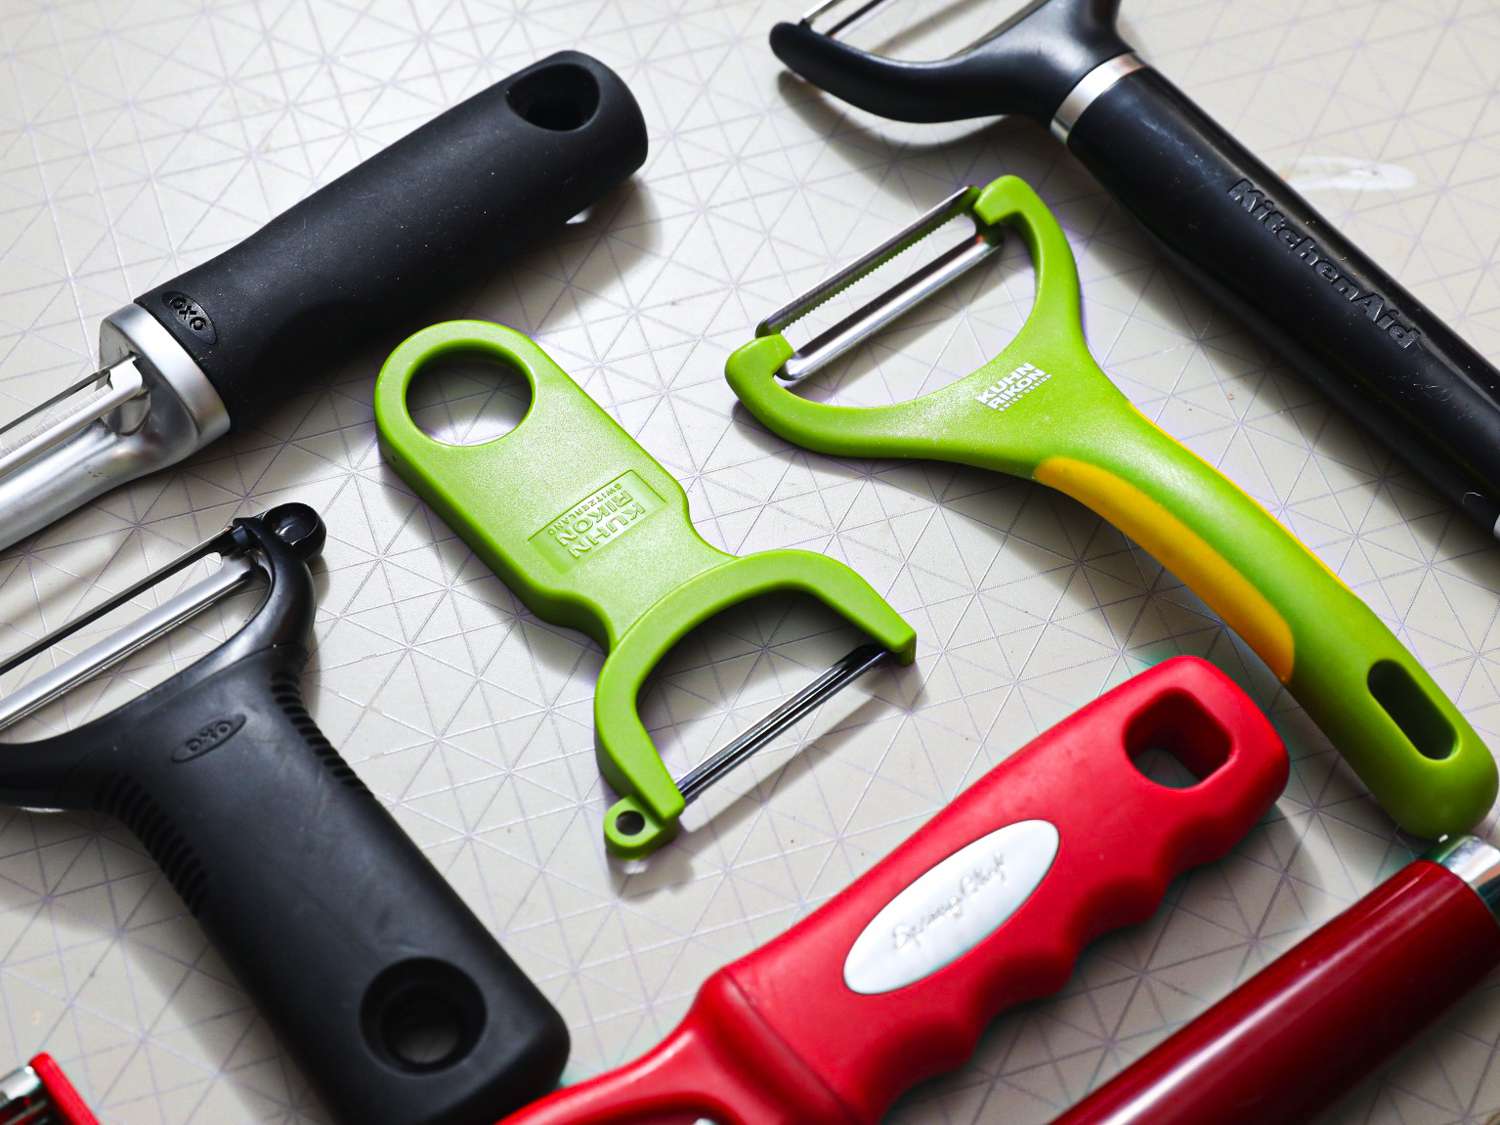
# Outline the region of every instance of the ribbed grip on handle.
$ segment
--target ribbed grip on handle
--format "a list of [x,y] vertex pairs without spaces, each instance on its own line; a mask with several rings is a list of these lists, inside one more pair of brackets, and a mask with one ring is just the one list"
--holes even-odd
[[[1084,944],[1105,930],[1141,920],[1156,908],[1172,876],[1225,854],[1267,810],[1287,780],[1286,752],[1266,719],[1232,682],[1204,661],[1180,656],[1143,673],[1052,728],[983,777],[861,879],[785,934],[709,978],[682,1023],[658,1048],[626,1067],[556,1093],[507,1120],[507,1125],[619,1125],[706,1117],[722,1125],[874,1125],[899,1094],[925,1077],[959,1065],[971,1052],[984,1026],[1004,1008],[1060,989]],[[1184,789],[1149,780],[1135,763],[1152,749],[1167,750],[1200,779]]]
[[1063,1116],[1057,1125],[1259,1125],[1305,1121],[1324,1107],[1500,964],[1500,926],[1473,889],[1455,874],[1430,861],[1410,865],[1266,968]]
[[567,1056],[568,1033],[555,1011],[323,737],[301,703],[295,677],[302,655],[281,647],[247,658],[188,691],[166,696],[134,731],[134,743],[99,750],[81,768],[100,777],[96,804],[124,821],[143,841],[292,1054],[340,1120],[371,1125],[464,1125],[536,1097],[552,1086]]
[[[1224,855],[1264,814],[1285,783],[1289,764],[1279,739],[1250,700],[1210,664],[1180,657],[1133,679],[1059,724],[971,787],[894,853],[801,925],[726,970],[768,1027],[864,1122],[876,1122],[898,1095],[921,1079],[956,1066],[970,1054],[984,1026],[1003,1009],[1061,988],[1084,945],[1104,931],[1142,920],[1156,908],[1173,876]],[[1132,760],[1149,748],[1169,748],[1203,780],[1178,790],[1148,780]],[[1056,854],[1046,857],[1047,830],[1033,825],[1050,825]]]
[[637,103],[618,75],[585,54],[563,51],[518,72],[445,112],[319,190],[231,249],[136,299],[191,355],[222,397],[234,426],[244,426],[279,403],[283,392],[363,340],[375,341],[414,327],[440,292],[488,275],[500,261],[564,224],[630,175],[646,158],[646,132]]
[[1487,528],[1494,528],[1500,506],[1500,373],[1410,293],[1324,219],[1313,207],[1159,73],[1145,68],[1123,78],[1089,105],[1069,134],[1069,148],[1139,220],[1192,278],[1285,355],[1289,362],[1424,474],[1439,491]]

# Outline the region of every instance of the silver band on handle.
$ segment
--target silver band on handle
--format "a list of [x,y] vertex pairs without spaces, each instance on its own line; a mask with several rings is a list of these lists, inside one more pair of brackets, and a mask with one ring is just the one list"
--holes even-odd
[[1441,843],[1428,853],[1426,858],[1448,869],[1468,883],[1496,918],[1500,921],[1500,849],[1476,837],[1461,836]]
[[1049,126],[1053,135],[1066,144],[1071,131],[1081,116],[1095,100],[1127,75],[1146,68],[1147,64],[1134,53],[1128,52],[1098,65],[1079,81],[1059,106]]

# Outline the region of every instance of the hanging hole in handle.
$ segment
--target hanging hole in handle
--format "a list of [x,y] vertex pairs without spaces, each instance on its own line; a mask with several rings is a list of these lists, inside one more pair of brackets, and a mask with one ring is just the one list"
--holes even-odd
[[640,812],[633,810],[627,810],[617,815],[615,819],[615,828],[621,835],[629,837],[637,835],[644,830],[646,824],[645,817]]
[[398,1069],[414,1072],[429,1072],[455,1065],[470,1053],[480,1038],[485,1016],[484,1001],[477,987],[465,973],[445,962],[429,959],[415,959],[394,964],[379,974],[366,992],[360,1022],[366,1042],[379,1057]]
[[1133,718],[1126,731],[1125,746],[1132,763],[1143,776],[1156,784],[1175,789],[1191,788],[1206,779],[1224,765],[1230,755],[1231,741],[1228,732],[1190,695],[1180,690],[1163,694]]
[[522,77],[507,91],[507,98],[513,110],[532,125],[554,132],[568,132],[582,127],[592,119],[598,108],[601,96],[597,81],[588,70],[573,64],[559,64],[535,71]]
[[524,375],[513,366],[485,352],[462,350],[445,354],[424,365],[414,376],[407,397],[407,408],[414,423],[432,439],[450,445],[477,445],[502,437],[514,430],[524,418],[532,402],[532,388]]
[[1435,760],[1446,759],[1454,753],[1457,745],[1457,733],[1404,666],[1392,660],[1382,660],[1375,663],[1368,672],[1367,683],[1371,694],[1414,747],[1425,757]]

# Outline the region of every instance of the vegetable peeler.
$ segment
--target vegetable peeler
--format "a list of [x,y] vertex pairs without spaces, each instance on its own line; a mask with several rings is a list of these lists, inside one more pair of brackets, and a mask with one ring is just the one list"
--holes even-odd
[[[552,1095],[505,1120],[507,1125],[590,1125],[694,1122],[696,1115],[722,1125],[876,1123],[899,1094],[922,1079],[959,1065],[971,1052],[986,1023],[1003,1010],[1062,988],[1083,945],[1103,932],[1148,918],[1176,874],[1225,855],[1271,806],[1289,773],[1285,751],[1266,719],[1228,678],[1198,658],[1178,657],[1149,669],[1070,716],[984,776],[863,877],[779,938],[717,972],[703,985],[686,1017],[664,1041],[638,1061]],[[1133,761],[1149,749],[1166,749],[1196,777],[1195,783],[1179,790],[1148,779]]]
[[305,383],[307,373],[346,354],[351,344],[409,327],[423,306],[451,287],[481,279],[497,263],[585,209],[639,168],[646,154],[645,125],[633,96],[618,76],[588,55],[561,51],[502,80],[421,127],[310,196],[231,249],[138,297],[100,324],[100,369],[0,427],[0,549],[13,544],[120,484],[177,462],[234,429],[249,427]]
[[[1469,724],[1415,659],[1356,595],[1246,494],[1139,413],[1094,362],[1083,336],[1077,271],[1063,231],[1032,188],[1008,175],[983,188],[964,188],[903,232],[758,325],[756,338],[727,360],[728,381],[748,409],[772,431],[797,444],[833,455],[939,459],[1031,478],[1085,504],[1145,548],[1182,580],[1248,643],[1326,733],[1379,801],[1405,830],[1428,839],[1468,830],[1488,812],[1496,795],[1496,762]],[[1007,226],[1021,234],[1037,273],[1035,305],[1018,335],[1000,354],[964,379],[905,403],[867,408],[831,406],[797,396],[789,387],[996,250]],[[976,234],[796,350],[782,333],[789,324],[955,216],[971,217]]]
[[797,23],[778,23],[770,34],[771,49],[788,67],[827,92],[878,115],[910,122],[935,122],[1015,112],[1043,124],[1137,218],[1185,273],[1251,327],[1326,394],[1425,477],[1434,489],[1492,534],[1500,537],[1500,372],[1174,85],[1137,55],[1116,30],[1119,0],[1036,0],[1021,7],[976,43],[940,61],[909,62],[863,52],[837,38],[882,6],[885,0],[826,0]]
[[28,1064],[0,1077],[0,1125],[99,1125],[97,1120],[60,1067],[46,1052],[34,1056]]
[[[403,342],[388,358],[375,384],[375,418],[383,450],[390,464],[540,618],[585,632],[608,651],[594,693],[596,748],[601,773],[622,798],[605,813],[604,834],[608,849],[623,857],[642,857],[673,837],[686,803],[888,655],[907,665],[914,659],[915,632],[861,577],[835,559],[807,551],[781,550],[736,557],[709,546],[692,526],[683,487],[532,341],[513,329],[481,321],[453,321],[428,327]],[[810,594],[872,637],[682,778],[671,778],[637,712],[637,697],[648,673],[688,631],[726,608],[778,590]],[[531,403],[515,430],[481,445],[455,446],[431,438],[412,419],[406,398],[414,377],[428,364],[457,352],[486,357],[517,370],[529,384]]]
[[52,738],[0,746],[0,801],[23,806],[96,810],[117,818],[139,838],[339,1119],[359,1123],[464,1125],[500,1105],[518,1106],[552,1086],[568,1054],[567,1030],[556,1012],[325,739],[302,704],[298,679],[306,660],[316,602],[309,563],[321,553],[327,532],[316,511],[289,503],[257,517],[237,519],[216,536],[0,665],[2,677],[168,578],[219,555],[221,565],[122,629],[35,675],[0,701],[2,730],[235,592],[263,590],[256,613],[215,652],[101,718]]
[[1450,839],[1400,872],[1278,959],[1056,1121],[1055,1125],[1186,1125],[1210,1120],[1219,1125],[1291,1124],[1311,1119],[1500,964],[1500,850],[1476,837]]

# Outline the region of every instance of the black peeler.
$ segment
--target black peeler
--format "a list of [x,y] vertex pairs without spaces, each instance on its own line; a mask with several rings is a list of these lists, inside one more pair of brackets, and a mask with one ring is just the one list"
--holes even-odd
[[0,745],[0,802],[18,806],[96,810],[122,821],[139,838],[340,1121],[365,1125],[468,1125],[491,1120],[550,1090],[567,1058],[569,1039],[561,1018],[323,736],[303,705],[299,683],[313,623],[315,596],[309,561],[321,553],[326,533],[321,517],[303,504],[290,504],[244,519],[0,665],[3,677],[165,579],[218,555],[222,565],[110,636],[26,680],[0,701],[1,731],[230,595],[261,585],[262,599],[252,618],[219,648],[165,682],[97,720],[40,741]]
[[787,66],[822,89],[872,113],[908,122],[937,122],[1015,112],[1045,124],[1116,198],[1137,217],[1185,272],[1280,351],[1283,356],[1486,530],[1500,538],[1500,373],[1165,77],[1140,59],[1115,29],[1119,0],[1033,0],[969,47],[939,61],[904,62],[859,50],[836,38],[883,4],[885,0],[826,0],[797,23],[778,23],[769,35],[772,49]]
[[646,158],[647,137],[639,106],[619,75],[588,55],[565,50],[516,72],[450,109],[333,181],[230,249],[143,294],[103,320],[100,327],[100,369],[7,422],[0,422],[0,550],[119,485],[180,461],[225,434],[257,423],[321,367],[348,355],[351,346],[422,324],[425,308],[439,295],[487,276],[499,262],[556,230],[630,176]]

